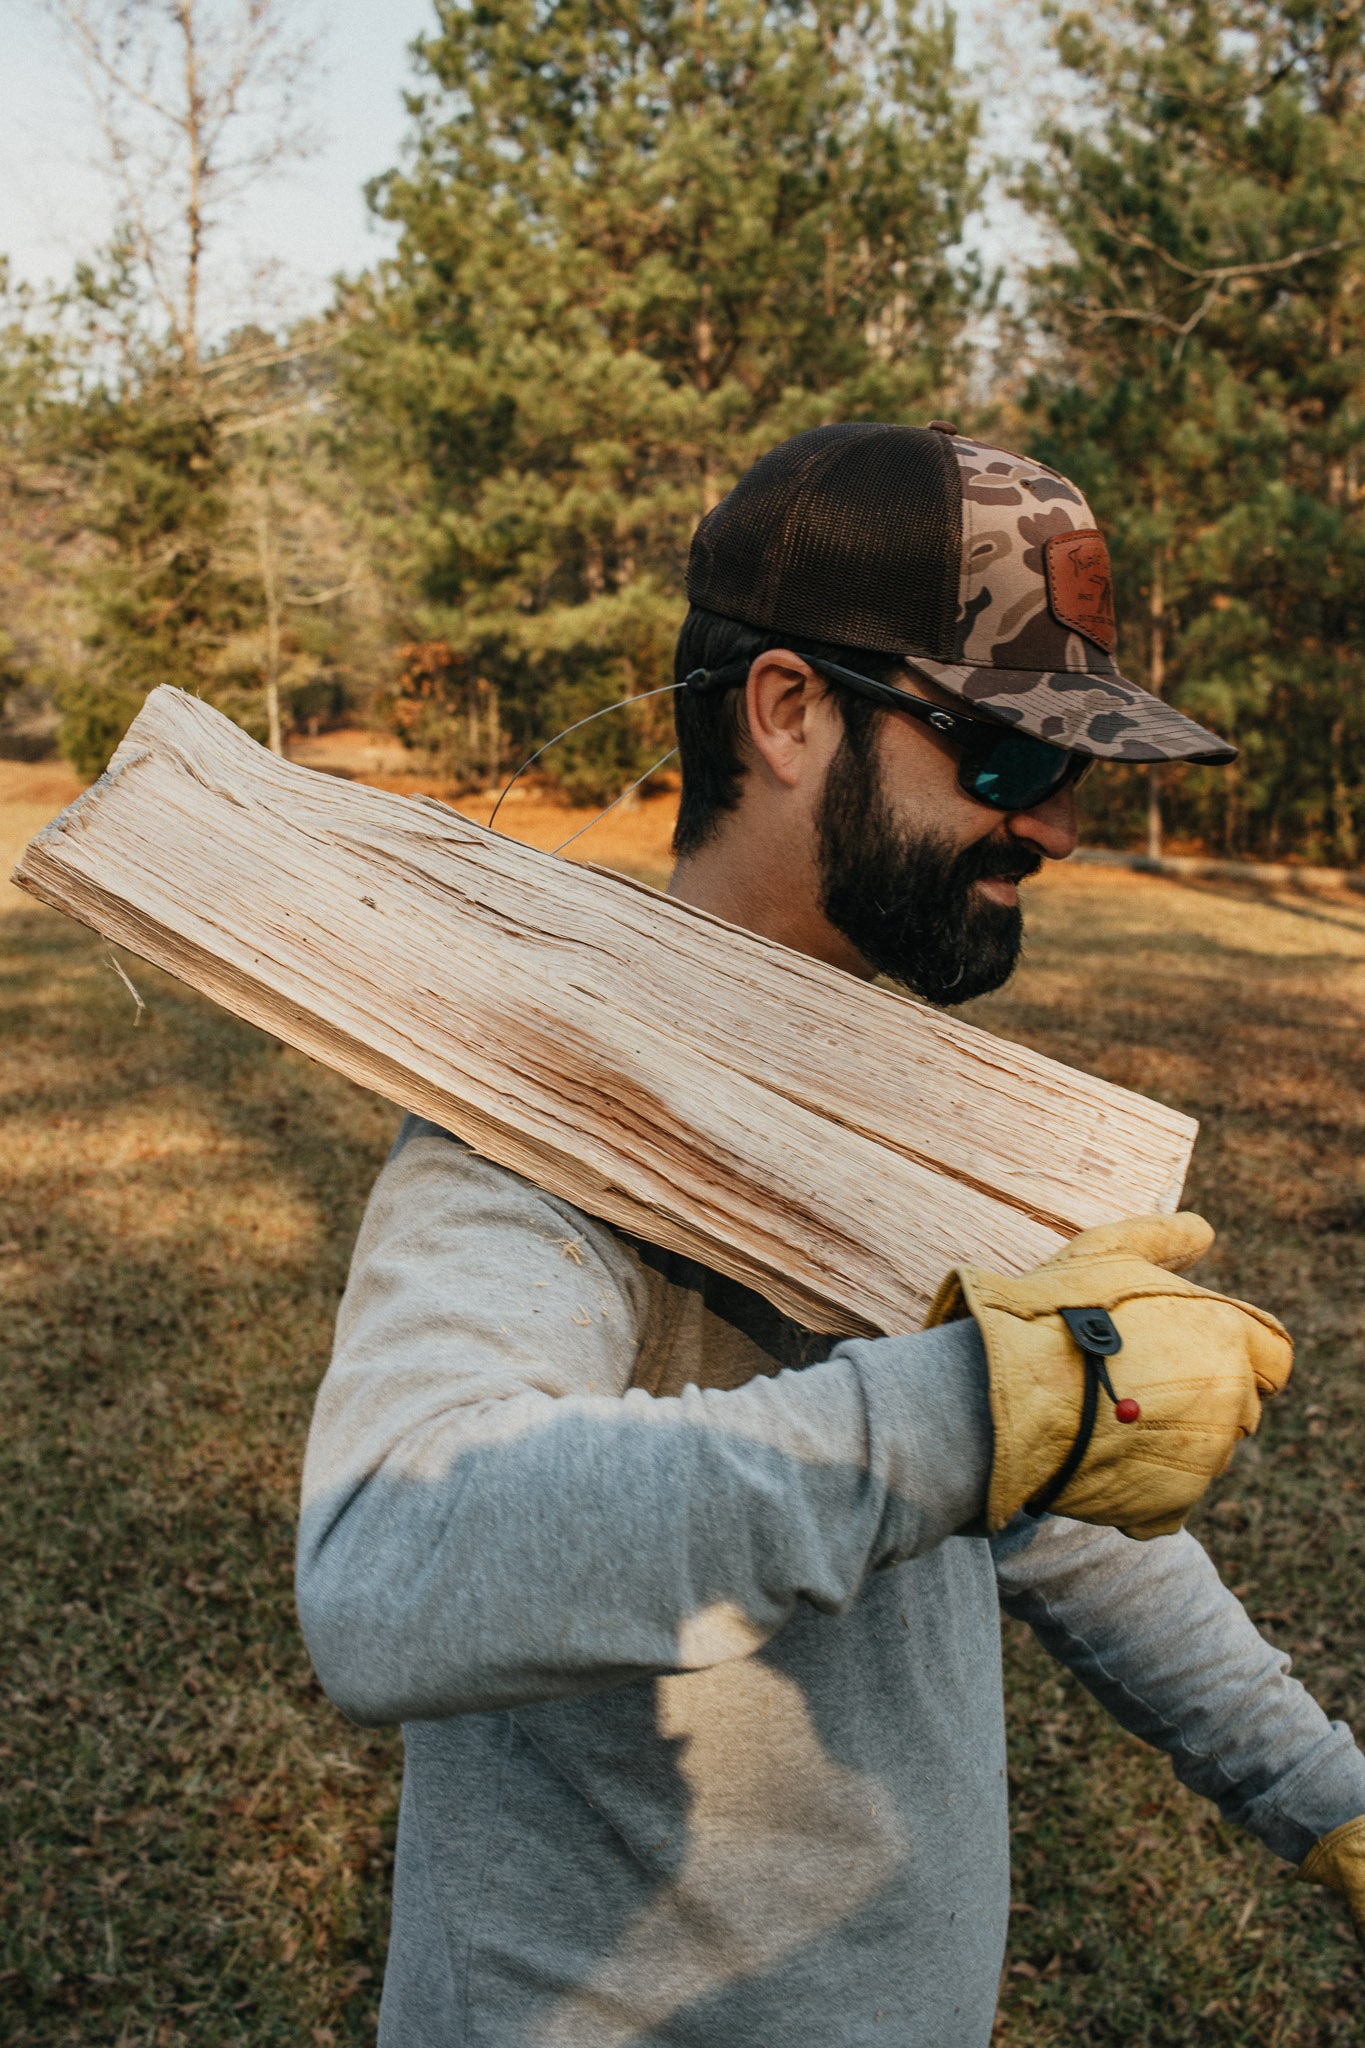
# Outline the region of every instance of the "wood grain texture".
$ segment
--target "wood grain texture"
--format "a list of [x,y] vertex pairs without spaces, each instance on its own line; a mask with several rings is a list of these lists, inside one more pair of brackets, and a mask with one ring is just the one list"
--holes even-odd
[[613,874],[566,862],[489,832],[433,800],[398,797],[277,760],[204,703],[166,687],[153,692],[103,777],[29,844],[13,877],[19,885],[343,1074],[444,1125],[485,1154],[598,1217],[731,1274],[813,1329],[863,1334],[918,1328],[943,1272],[963,1258],[1020,1271],[1093,1222],[1176,1207],[1197,1126],[1185,1115],[848,976]]

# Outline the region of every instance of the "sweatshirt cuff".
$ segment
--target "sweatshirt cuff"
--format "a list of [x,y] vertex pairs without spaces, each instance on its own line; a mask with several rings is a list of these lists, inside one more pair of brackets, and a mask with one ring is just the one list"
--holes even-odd
[[1336,1829],[1365,1814],[1365,1758],[1346,1725],[1334,1721],[1318,1750],[1282,1779],[1264,1798],[1247,1810],[1246,1823],[1273,1852],[1295,1865],[1301,1864],[1316,1843]]
[[839,1348],[856,1368],[863,1387],[868,1423],[870,1469],[883,1488],[885,1498],[875,1564],[897,1563],[926,1552],[956,1533],[986,1536],[985,1509],[993,1446],[986,1353],[976,1323],[968,1318],[914,1335],[850,1341]]

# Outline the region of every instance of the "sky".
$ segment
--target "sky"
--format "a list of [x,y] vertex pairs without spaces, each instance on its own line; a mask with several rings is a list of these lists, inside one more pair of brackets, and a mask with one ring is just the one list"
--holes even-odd
[[[283,313],[301,312],[325,302],[333,275],[367,267],[388,247],[386,234],[371,221],[361,192],[364,182],[396,161],[407,123],[401,96],[411,77],[407,46],[434,18],[430,0],[330,0],[324,9],[301,0],[300,19],[324,19],[316,103],[321,147],[314,157],[271,178],[227,230],[222,258],[240,282],[266,262],[274,268],[271,292]],[[4,0],[6,59],[0,77],[0,253],[8,254],[14,276],[34,284],[69,278],[74,263],[100,246],[111,230],[108,181],[101,168],[99,139],[79,77],[41,0]]]
[[[276,325],[326,304],[333,276],[367,268],[389,247],[388,233],[367,214],[363,183],[398,160],[407,123],[401,95],[411,77],[408,45],[433,19],[431,0],[297,0],[301,20],[322,22],[322,56],[315,97],[321,147],[313,157],[260,185],[222,235],[215,253],[218,294],[208,310],[210,328],[225,329],[250,316]],[[113,223],[97,133],[81,81],[42,0],[4,0],[6,48],[0,79],[0,253],[9,255],[12,276],[36,285],[69,279],[74,264],[107,242]],[[963,59],[991,70],[994,89],[985,95],[987,143],[995,151],[1018,148],[1027,132],[1032,104],[1048,82],[1036,39],[1020,33],[1025,10],[1007,0],[968,0],[960,8]],[[997,193],[973,236],[991,260],[1017,263],[1039,247],[1032,226]]]

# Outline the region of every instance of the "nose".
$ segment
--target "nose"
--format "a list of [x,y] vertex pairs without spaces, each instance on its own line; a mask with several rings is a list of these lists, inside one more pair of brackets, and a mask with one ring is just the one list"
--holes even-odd
[[1068,785],[1031,809],[1010,814],[1006,830],[1014,837],[1036,848],[1047,859],[1062,860],[1074,851],[1078,840],[1076,792],[1073,786]]

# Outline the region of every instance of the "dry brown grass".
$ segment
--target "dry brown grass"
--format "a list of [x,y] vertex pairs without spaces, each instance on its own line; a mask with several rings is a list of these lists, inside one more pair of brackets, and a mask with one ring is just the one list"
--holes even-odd
[[[1011,989],[976,1006],[976,1020],[1178,1105],[1204,1120],[1187,1199],[1220,1228],[1220,1241],[1200,1276],[1281,1312],[1300,1342],[1293,1387],[1196,1516],[1194,1525],[1251,1611],[1329,1710],[1365,1728],[1365,1515],[1358,1448],[1365,1437],[1362,1330],[1365,1120],[1365,907],[1180,885],[1090,869],[1066,869],[1042,889],[1027,964]],[[1122,1735],[1019,1631],[1012,1631],[1010,1696],[1017,1910],[999,2039],[1028,2048],[1130,2043],[1324,2048],[1358,2042],[1364,1975],[1334,1902],[1289,1883],[1282,1865],[1174,1785],[1165,1764]]]
[[[394,1113],[129,960],[148,1010],[142,1025],[100,942],[5,890],[0,1321],[6,1422],[0,1534],[7,1562],[6,1813],[0,2037],[12,2044],[323,2044],[370,2040],[385,1938],[398,1740],[351,1730],[318,1694],[296,1636],[289,1579],[298,1457],[360,1206],[392,1132]],[[1200,1515],[1200,1530],[1255,1614],[1331,1709],[1365,1723],[1365,1510],[1361,1498],[1362,1110],[1365,911],[1297,898],[1278,903],[1093,870],[1067,870],[1036,888],[1029,961],[1010,990],[977,1007],[979,1020],[1204,1117],[1191,1195],[1223,1229],[1213,1276],[1280,1309],[1302,1340],[1293,1390]],[[1165,1763],[1122,1735],[1027,1642],[1010,1638],[1017,1911],[999,2037],[1016,2048],[1120,2044],[1341,2048],[1357,2041],[1363,1977],[1333,1901],[1290,1885],[1281,1866],[1172,1785]],[[0,860],[69,794],[60,771],[0,765]],[[666,807],[650,805],[576,851],[660,873]],[[515,822],[549,844],[565,813],[527,800]]]

